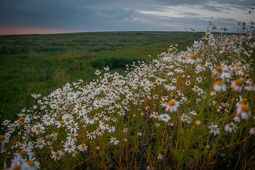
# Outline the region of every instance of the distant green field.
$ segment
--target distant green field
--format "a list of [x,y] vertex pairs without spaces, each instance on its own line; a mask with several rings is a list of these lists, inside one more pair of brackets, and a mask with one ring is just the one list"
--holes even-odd
[[[82,79],[85,81],[89,81],[95,78],[95,69],[101,69],[107,65],[110,67],[111,71],[117,71],[124,74],[125,65],[134,63],[132,61],[147,61],[152,58],[156,58],[161,52],[166,51],[171,44],[179,43],[179,49],[183,49],[196,39],[200,39],[202,34],[198,33],[194,34],[186,32],[104,32],[102,33],[85,33],[65,34],[43,35],[22,35],[0,36],[0,82],[0,123],[5,119],[9,119],[14,120],[22,108],[31,106],[32,100],[31,93],[47,95],[52,91],[68,82],[72,82],[78,79]],[[151,58],[147,57],[151,54]]]

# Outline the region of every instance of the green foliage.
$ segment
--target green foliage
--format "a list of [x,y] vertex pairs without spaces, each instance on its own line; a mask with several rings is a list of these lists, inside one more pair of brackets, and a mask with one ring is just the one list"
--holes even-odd
[[113,58],[102,59],[98,59],[94,61],[91,62],[91,66],[96,68],[100,69],[106,66],[110,67],[112,69],[121,69],[125,70],[127,64],[128,65],[132,65],[134,61],[135,62],[144,60],[143,59],[139,59],[125,58],[111,57]]

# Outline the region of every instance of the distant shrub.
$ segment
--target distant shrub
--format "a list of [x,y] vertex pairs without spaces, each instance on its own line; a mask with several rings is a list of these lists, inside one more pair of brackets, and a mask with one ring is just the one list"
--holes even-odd
[[27,47],[13,46],[2,46],[4,47],[0,47],[0,54],[9,55],[19,54],[23,53],[27,53],[29,51]]
[[125,69],[127,64],[130,65],[134,62],[140,61],[144,60],[142,59],[123,58],[112,57],[110,58],[102,59],[98,59],[94,61],[93,61],[90,63],[92,67],[101,69],[102,68],[106,66],[108,66],[113,69]]

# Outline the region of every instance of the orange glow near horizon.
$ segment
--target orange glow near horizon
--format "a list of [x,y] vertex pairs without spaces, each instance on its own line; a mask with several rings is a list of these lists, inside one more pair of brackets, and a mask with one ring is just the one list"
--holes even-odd
[[29,34],[48,34],[65,33],[70,33],[75,31],[66,30],[50,29],[37,28],[21,27],[13,27],[7,28],[8,27],[4,28],[0,28],[0,35],[12,35]]

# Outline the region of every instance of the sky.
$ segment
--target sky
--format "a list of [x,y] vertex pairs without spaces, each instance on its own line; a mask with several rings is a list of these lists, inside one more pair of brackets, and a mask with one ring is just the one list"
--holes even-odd
[[249,12],[254,5],[254,0],[0,0],[0,35],[17,34],[43,34],[60,33],[81,32],[116,31],[189,31],[191,27],[198,31],[206,31],[209,21],[216,25],[218,29],[223,26],[228,28],[231,33],[237,31],[237,22],[244,22],[248,23],[255,20],[255,14],[253,10],[249,15]]

